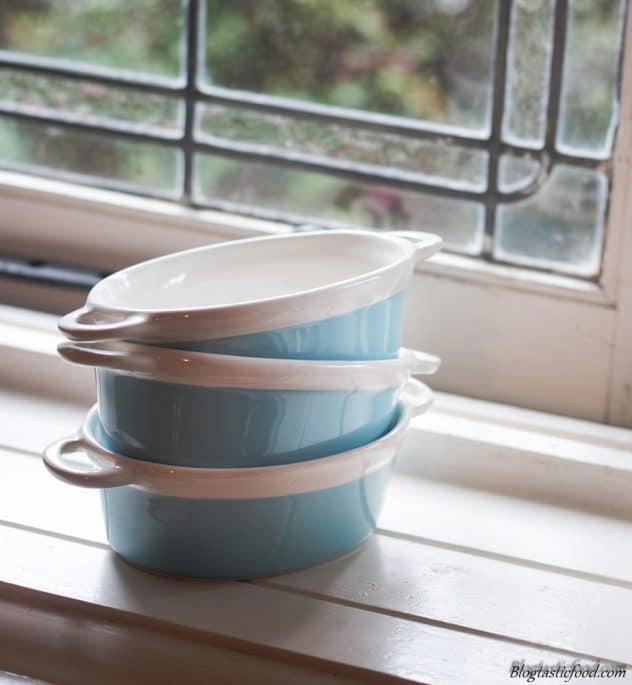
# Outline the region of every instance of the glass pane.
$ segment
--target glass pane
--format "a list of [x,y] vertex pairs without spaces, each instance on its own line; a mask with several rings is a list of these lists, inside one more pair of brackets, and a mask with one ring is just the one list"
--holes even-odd
[[550,62],[552,47],[553,13],[554,0],[517,0],[513,5],[510,30],[510,43],[507,64],[507,75],[506,98],[503,125],[503,138],[507,141],[538,149],[544,142],[549,84]]
[[24,2],[19,0],[1,0],[0,5],[0,49],[26,53],[31,56],[49,57],[120,70],[141,72],[161,77],[177,78],[182,72],[183,34],[185,9],[183,3],[176,0],[137,0],[130,2],[123,0],[57,0]]
[[76,132],[58,127],[14,121],[0,116],[0,166],[29,170],[46,169],[54,171],[59,175],[83,182],[130,190],[139,189],[170,197],[179,195],[180,180],[180,152],[156,144],[132,142],[114,138]]
[[494,256],[499,259],[542,268],[551,268],[580,275],[589,276],[597,274],[599,267],[607,189],[607,180],[603,174],[590,170],[563,165],[554,168],[546,185],[537,193],[526,200],[499,207],[497,211],[497,243]]
[[488,132],[493,54],[493,41],[496,1],[438,0],[423,2],[415,0],[248,0],[206,0],[206,82],[212,85],[336,106],[424,120],[448,126],[475,129],[480,136]]
[[202,105],[199,110],[198,139],[213,143],[238,143],[260,151],[273,150],[288,153],[292,156],[329,163],[352,163],[369,171],[386,175],[393,174],[422,182],[439,180],[450,187],[482,191],[486,187],[487,153],[480,151],[364,129],[327,123],[321,120],[297,118],[220,105]]
[[529,186],[536,178],[540,170],[540,165],[538,161],[527,155],[521,156],[510,154],[502,154],[499,161],[498,178],[499,190],[504,193],[512,193]]
[[195,198],[196,202],[239,212],[275,218],[289,218],[295,221],[322,221],[327,225],[352,224],[386,229],[403,228],[434,231],[442,235],[448,244],[458,250],[471,253],[479,252],[482,238],[483,220],[483,207],[476,203],[453,200],[381,186],[358,183],[327,174],[265,164],[235,160],[212,155],[198,155],[196,159],[196,179]]
[[611,151],[618,110],[618,82],[624,0],[577,0],[570,4],[561,99],[561,118],[558,129],[558,148],[571,154],[607,157]]
[[85,81],[35,75],[16,70],[0,68],[0,109],[4,111],[18,111],[37,115],[61,117],[67,120],[78,121],[86,124],[116,126],[174,137],[182,133],[184,115],[182,103],[175,98],[143,93],[129,88],[113,88]]

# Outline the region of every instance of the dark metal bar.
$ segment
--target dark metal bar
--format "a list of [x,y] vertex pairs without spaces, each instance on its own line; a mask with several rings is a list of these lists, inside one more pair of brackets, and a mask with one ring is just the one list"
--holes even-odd
[[157,77],[149,75],[141,75],[131,72],[111,70],[92,66],[79,65],[43,58],[36,58],[26,55],[0,50],[0,67],[13,69],[37,75],[75,80],[85,80],[102,85],[119,88],[129,88],[154,94],[171,96],[184,93],[185,89],[179,80]]
[[499,162],[502,151],[502,128],[507,75],[507,60],[509,40],[510,21],[513,4],[513,0],[498,0],[498,10],[496,20],[496,31],[492,101],[491,129],[488,146],[489,156],[485,216],[485,232],[483,246],[483,252],[490,255],[493,250],[496,208],[498,203],[498,170]]
[[182,133],[176,129],[172,130],[144,129],[142,125],[136,126],[131,123],[126,125],[114,123],[92,123],[74,116],[47,114],[21,110],[4,106],[0,102],[0,117],[14,119],[40,125],[54,126],[96,135],[125,139],[141,142],[148,142],[181,148]]
[[553,35],[550,78],[546,116],[546,128],[544,150],[553,156],[556,152],[555,147],[561,95],[564,59],[566,41],[568,14],[568,0],[556,0],[555,7]]
[[185,103],[185,118],[184,135],[182,141],[182,147],[184,154],[184,168],[182,201],[188,204],[192,203],[193,189],[193,166],[195,149],[194,140],[195,114],[197,91],[197,80],[198,58],[199,54],[198,41],[201,29],[199,21],[201,15],[200,8],[200,0],[188,0],[187,7],[186,70]]
[[73,266],[31,261],[13,257],[0,255],[0,276],[52,285],[81,290],[87,290],[102,278],[102,274],[96,271],[87,269],[81,269]]

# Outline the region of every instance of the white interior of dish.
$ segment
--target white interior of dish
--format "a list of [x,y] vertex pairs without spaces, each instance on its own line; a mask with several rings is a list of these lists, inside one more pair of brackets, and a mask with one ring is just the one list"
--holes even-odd
[[156,259],[128,268],[109,277],[95,286],[90,296],[92,304],[131,309],[180,309],[237,304],[293,294],[311,290],[367,275],[400,260],[409,253],[400,241],[385,239],[377,234],[332,231],[325,233],[303,234],[235,242],[196,249]]

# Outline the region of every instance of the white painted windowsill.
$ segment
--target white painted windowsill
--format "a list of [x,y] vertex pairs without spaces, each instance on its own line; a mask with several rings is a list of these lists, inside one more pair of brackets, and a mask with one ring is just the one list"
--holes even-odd
[[550,664],[581,658],[632,664],[632,431],[441,394],[432,411],[415,422],[401,455],[376,535],[347,557],[306,571],[250,583],[175,581],[134,570],[109,552],[96,492],[67,486],[50,477],[38,456],[45,443],[75,430],[92,399],[91,374],[62,363],[53,353],[57,337],[48,318],[4,309],[0,314],[0,479],[0,669],[48,681],[69,683],[256,682],[301,683],[342,682],[507,683],[512,660]]

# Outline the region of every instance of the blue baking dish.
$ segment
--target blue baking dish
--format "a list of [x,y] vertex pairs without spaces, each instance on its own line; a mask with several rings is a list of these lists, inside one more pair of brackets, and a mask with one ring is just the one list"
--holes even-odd
[[410,420],[428,407],[433,396],[427,387],[415,380],[407,383],[393,423],[382,437],[364,447],[316,460],[283,466],[237,469],[200,469],[177,467],[131,459],[107,450],[95,407],[90,411],[79,434],[48,446],[43,459],[53,474],[65,481],[79,486],[102,488],[103,509],[108,537],[113,549],[131,563],[155,572],[198,578],[246,579],[285,573],[318,564],[348,552],[365,540],[374,529],[383,503],[393,463]]
[[401,387],[413,373],[431,373],[437,368],[439,361],[436,357],[403,348],[396,359],[358,362],[331,362],[258,358],[200,353],[126,343],[81,344],[66,342],[59,346],[60,354],[71,361],[96,367],[98,413],[104,446],[129,457],[190,467],[248,467],[284,464],[318,458],[364,445],[380,437],[393,421]]

